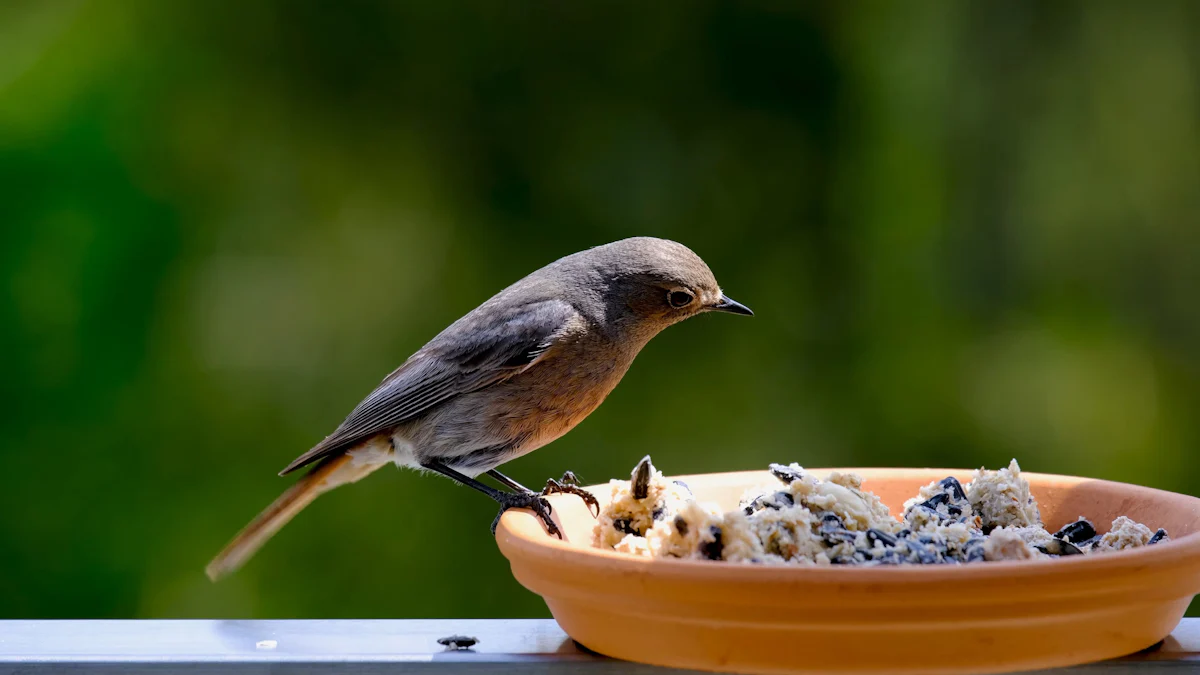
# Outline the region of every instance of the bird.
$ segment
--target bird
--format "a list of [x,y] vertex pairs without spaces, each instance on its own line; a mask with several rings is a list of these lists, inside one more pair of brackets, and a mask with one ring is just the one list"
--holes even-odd
[[[571,471],[536,493],[497,471],[497,467],[560,438],[595,410],[621,380],[642,348],[664,328],[707,311],[753,315],[750,309],[725,295],[705,261],[679,242],[653,237],[631,237],[566,255],[514,282],[444,329],[382,380],[332,433],[286,466],[279,475],[310,469],[238,533],[205,569],[213,582],[239,568],[302,509],[333,488],[358,481],[387,464],[440,475],[485,494],[501,506],[491,531],[507,509],[528,508],[539,516],[549,533],[560,536],[544,495],[559,491],[578,494],[599,512],[594,496],[579,488]],[[511,491],[500,490],[477,480],[484,474]]]

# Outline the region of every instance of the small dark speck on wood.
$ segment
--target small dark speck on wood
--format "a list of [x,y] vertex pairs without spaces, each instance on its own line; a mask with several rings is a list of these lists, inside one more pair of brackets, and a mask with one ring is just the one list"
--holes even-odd
[[437,640],[438,643],[454,650],[463,650],[471,648],[479,642],[478,638],[458,635],[452,635],[450,636],[441,638]]

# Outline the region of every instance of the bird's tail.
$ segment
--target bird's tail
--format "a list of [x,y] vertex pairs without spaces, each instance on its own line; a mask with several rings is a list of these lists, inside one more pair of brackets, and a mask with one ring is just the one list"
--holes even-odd
[[325,459],[300,480],[290,487],[235,536],[232,540],[206,567],[206,573],[213,582],[234,571],[248,560],[275,534],[304,508],[322,494],[340,485],[357,481],[381,466],[383,464],[358,462],[349,454],[342,454]]

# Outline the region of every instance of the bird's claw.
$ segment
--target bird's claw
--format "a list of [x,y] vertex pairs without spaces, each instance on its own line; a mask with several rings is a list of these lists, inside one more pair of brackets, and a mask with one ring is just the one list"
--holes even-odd
[[550,504],[543,495],[531,492],[526,493],[506,493],[500,504],[500,509],[491,526],[491,531],[494,536],[500,519],[507,510],[514,508],[526,508],[532,510],[543,522],[549,534],[556,536],[562,540],[563,536],[561,531],[551,518],[552,508]]
[[546,495],[558,493],[576,495],[583,500],[594,517],[598,517],[600,510],[599,502],[593,494],[579,487],[579,480],[572,471],[566,471],[560,480],[548,479],[541,494]]

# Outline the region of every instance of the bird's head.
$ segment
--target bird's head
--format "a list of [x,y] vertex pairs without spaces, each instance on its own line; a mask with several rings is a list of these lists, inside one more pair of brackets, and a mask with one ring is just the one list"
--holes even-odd
[[754,314],[750,309],[724,295],[708,265],[695,253],[681,244],[668,240],[646,237],[637,237],[616,242],[584,252],[592,264],[603,287],[609,320],[617,318],[650,333],[655,333],[668,326],[701,313],[713,311],[747,315]]

